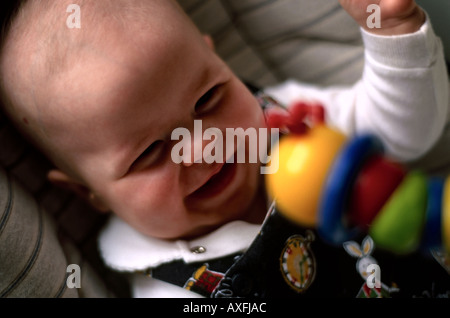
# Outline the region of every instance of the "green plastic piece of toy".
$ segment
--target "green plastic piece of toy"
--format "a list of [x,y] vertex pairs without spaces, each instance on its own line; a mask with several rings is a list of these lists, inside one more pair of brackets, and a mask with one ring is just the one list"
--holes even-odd
[[421,172],[410,172],[405,178],[384,206],[373,222],[369,230],[370,235],[378,247],[385,249],[398,254],[405,254],[410,253],[416,250],[420,243],[425,220],[428,195],[427,194],[427,179]]

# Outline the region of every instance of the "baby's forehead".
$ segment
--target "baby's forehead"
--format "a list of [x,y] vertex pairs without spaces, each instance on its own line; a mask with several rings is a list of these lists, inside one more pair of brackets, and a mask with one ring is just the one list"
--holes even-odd
[[[5,89],[13,96],[12,100],[31,116],[38,103],[40,107],[46,107],[44,100],[39,100],[38,96],[47,94],[49,98],[53,98],[49,83],[58,83],[60,89],[71,88],[72,83],[68,74],[80,68],[87,67],[83,72],[88,73],[92,65],[83,64],[84,53],[89,52],[93,56],[115,58],[120,62],[120,53],[125,53],[131,40],[136,43],[136,49],[140,50],[138,41],[146,41],[150,39],[158,39],[158,35],[171,33],[176,28],[186,30],[187,19],[177,4],[171,0],[135,0],[131,1],[111,0],[104,0],[100,1],[90,0],[79,1],[81,17],[81,29],[67,27],[67,19],[71,13],[67,13],[67,7],[74,1],[70,0],[56,1],[52,0],[37,1],[29,0],[16,20],[14,27],[9,35],[10,49],[5,59],[2,55],[2,74],[6,73],[12,80]],[[159,38],[159,43],[164,43],[164,35]]]
[[[99,42],[108,40],[113,35],[122,32],[133,32],[126,35],[132,38],[138,38],[143,34],[159,34],[169,29],[173,29],[184,18],[181,9],[174,0],[135,0],[131,1],[115,0],[80,0],[74,8],[73,0],[45,0],[41,1],[27,0],[14,22],[15,28],[12,28],[10,39],[14,42],[31,45],[38,44],[40,50],[56,51],[58,48],[67,49],[69,44],[82,45],[91,42]],[[74,25],[72,20],[78,16],[78,24]],[[116,41],[114,45],[120,45]]]
[[[154,46],[154,53],[158,53],[158,44],[165,44],[165,33],[171,32],[177,26],[181,29],[184,17],[179,7],[172,0],[143,0],[123,1],[117,0],[87,1],[80,1],[81,29],[71,29],[67,27],[66,23],[70,13],[66,13],[66,5],[73,2],[69,0],[57,1],[50,1],[30,1],[24,9],[17,27],[10,38],[14,49],[9,64],[12,70],[14,64],[22,64],[22,72],[18,76],[22,82],[30,82],[32,77],[34,82],[47,83],[51,80],[62,81],[66,80],[66,71],[83,64],[83,59],[87,53],[108,58],[115,58],[120,64],[122,54],[125,58],[131,45],[138,49],[142,44],[151,41]],[[41,2],[47,5],[40,6]]]

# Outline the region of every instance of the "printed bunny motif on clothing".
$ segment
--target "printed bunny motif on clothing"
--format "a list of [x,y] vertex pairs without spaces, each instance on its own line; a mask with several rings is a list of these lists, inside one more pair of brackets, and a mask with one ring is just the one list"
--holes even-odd
[[371,256],[375,246],[373,239],[369,236],[366,236],[362,243],[362,248],[357,242],[353,241],[348,241],[343,243],[343,247],[346,252],[352,257],[357,258],[356,267],[357,272],[360,274],[364,281],[364,283],[356,297],[359,298],[386,298],[390,297],[391,293],[400,291],[396,286],[389,287],[381,282],[375,282],[379,287],[370,288],[367,283],[367,279],[373,273],[367,271],[368,267],[373,264],[378,265],[378,264],[375,258]]

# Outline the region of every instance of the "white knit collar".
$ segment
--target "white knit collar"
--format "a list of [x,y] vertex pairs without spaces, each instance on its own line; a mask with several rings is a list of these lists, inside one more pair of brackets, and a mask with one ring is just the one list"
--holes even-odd
[[[100,252],[105,263],[110,267],[116,270],[130,272],[148,269],[175,260],[182,260],[189,263],[209,260],[239,252],[244,251],[248,248],[260,230],[261,225],[250,224],[242,221],[236,221],[226,224],[217,230],[211,233],[196,239],[189,241],[182,240],[172,241],[163,240],[145,236],[117,217],[112,216],[100,234],[98,243]],[[195,253],[196,246],[204,248],[203,253]]]

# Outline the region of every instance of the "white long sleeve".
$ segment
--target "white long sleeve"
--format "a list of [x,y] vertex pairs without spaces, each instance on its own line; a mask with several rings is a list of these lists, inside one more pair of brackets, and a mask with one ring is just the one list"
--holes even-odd
[[333,87],[327,88],[315,87],[291,80],[275,87],[267,88],[265,91],[286,105],[298,100],[314,100],[320,102],[327,110],[327,123],[350,135],[363,132],[375,133],[384,143],[388,155],[403,161],[409,161],[418,158],[429,150],[438,140],[446,123],[449,112],[449,86],[442,44],[434,32],[428,20],[416,33],[398,36],[376,36],[361,29],[363,39],[365,46],[365,66],[361,80],[351,87]]

